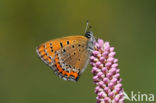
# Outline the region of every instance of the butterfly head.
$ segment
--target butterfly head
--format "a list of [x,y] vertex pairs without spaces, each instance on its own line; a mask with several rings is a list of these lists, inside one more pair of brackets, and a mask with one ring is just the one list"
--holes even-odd
[[85,34],[85,38],[86,36],[89,40],[93,35],[93,33],[91,32],[86,32]]
[[96,40],[95,39],[94,35],[93,37],[93,32],[90,31],[85,33],[85,37],[86,37],[92,41]]
[[93,49],[94,48],[94,44],[96,40],[93,34],[94,33],[90,31],[85,33],[85,37],[89,39],[89,43],[88,44],[90,49]]

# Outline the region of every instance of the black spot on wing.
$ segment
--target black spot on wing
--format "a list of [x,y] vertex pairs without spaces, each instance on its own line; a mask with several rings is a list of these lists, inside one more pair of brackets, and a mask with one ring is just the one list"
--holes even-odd
[[69,45],[69,41],[67,41],[67,45]]
[[74,44],[73,46],[72,44],[72,48],[75,48]]
[[60,44],[61,48],[63,48],[63,45],[61,41]]

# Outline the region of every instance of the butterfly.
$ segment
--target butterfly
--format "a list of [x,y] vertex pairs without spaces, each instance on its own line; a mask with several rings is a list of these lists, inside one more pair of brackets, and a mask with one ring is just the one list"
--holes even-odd
[[56,39],[48,41],[38,46],[36,50],[38,55],[41,59],[43,61],[54,71],[56,75],[65,80],[77,81],[85,69],[89,61],[89,57],[91,53],[91,52],[94,48],[94,45],[95,39],[93,35],[93,32],[89,31],[88,30],[88,21],[85,32],[86,31],[84,36],[79,35],[77,36],[69,36]]

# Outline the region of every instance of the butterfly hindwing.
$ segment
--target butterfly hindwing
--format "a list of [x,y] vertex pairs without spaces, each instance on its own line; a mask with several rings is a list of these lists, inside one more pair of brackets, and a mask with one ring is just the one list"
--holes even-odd
[[40,58],[54,70],[61,78],[66,79],[76,80],[80,74],[84,69],[85,65],[86,66],[89,54],[89,52],[87,48],[88,39],[86,37],[82,36],[68,36],[70,37],[58,38],[60,39],[51,40],[47,42],[42,44],[37,48],[37,52]]

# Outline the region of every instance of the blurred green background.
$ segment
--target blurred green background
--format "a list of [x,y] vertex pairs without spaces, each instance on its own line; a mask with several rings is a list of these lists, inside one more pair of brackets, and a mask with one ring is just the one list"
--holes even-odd
[[[156,95],[156,56],[156,0],[115,0],[76,0],[78,1],[70,0],[0,0],[0,72],[0,103],[74,103],[95,103],[96,101],[94,91],[95,86],[92,82],[91,66],[89,65],[77,83],[64,81],[55,76],[52,70],[39,59],[35,50],[36,46],[48,40],[64,36],[75,35],[83,35],[87,18],[93,27],[92,30],[97,38],[101,38],[110,42],[110,44],[116,48],[117,56],[116,56],[119,60],[119,67],[121,70],[121,76],[123,80],[123,87],[129,96],[131,91],[145,93],[152,93]],[[126,103],[130,103],[126,99]]]

